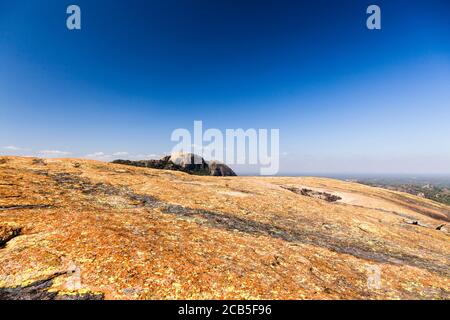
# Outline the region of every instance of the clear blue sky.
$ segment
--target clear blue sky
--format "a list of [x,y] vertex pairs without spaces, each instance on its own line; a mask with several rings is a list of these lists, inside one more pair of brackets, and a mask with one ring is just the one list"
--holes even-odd
[[[8,1],[0,0],[0,154],[84,157],[88,155],[108,160],[120,151],[123,157],[140,157],[167,152],[173,147],[169,134],[176,128],[192,128],[194,120],[202,120],[206,128],[279,128],[281,137],[281,173],[450,173],[450,4],[449,0],[409,1],[367,1],[363,0],[319,1],[210,0],[118,1]],[[382,9],[382,31],[369,31],[366,27],[366,7],[377,3]],[[66,27],[66,9],[69,4],[78,4],[82,11],[82,31],[69,31]]]

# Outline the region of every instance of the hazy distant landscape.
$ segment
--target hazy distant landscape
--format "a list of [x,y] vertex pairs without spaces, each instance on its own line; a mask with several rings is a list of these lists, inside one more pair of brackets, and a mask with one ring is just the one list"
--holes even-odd
[[384,188],[390,190],[403,192],[445,204],[450,205],[450,175],[424,175],[426,174],[417,175],[373,174],[325,174],[317,173],[315,174],[299,174],[285,175],[287,176],[304,177],[311,176],[337,179],[351,182],[355,182],[370,186]]
[[355,179],[355,181],[364,184],[371,186],[385,188],[391,190],[400,191],[449,205],[450,203],[450,177],[446,176],[418,176],[414,177],[398,176],[383,176],[378,177],[362,177]]

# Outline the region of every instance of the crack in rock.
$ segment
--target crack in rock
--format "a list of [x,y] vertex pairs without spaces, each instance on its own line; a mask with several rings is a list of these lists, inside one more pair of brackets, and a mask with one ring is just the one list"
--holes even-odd
[[43,204],[40,205],[4,205],[0,206],[0,211],[14,210],[29,209],[46,209],[51,208],[53,207],[51,205]]
[[22,231],[22,227],[17,227],[5,225],[0,225],[0,248],[2,248],[11,240],[16,237],[20,235]]

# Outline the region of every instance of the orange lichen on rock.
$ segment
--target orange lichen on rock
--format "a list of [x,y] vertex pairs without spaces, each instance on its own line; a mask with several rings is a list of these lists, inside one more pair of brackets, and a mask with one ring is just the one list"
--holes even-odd
[[[450,299],[450,236],[447,229],[436,230],[437,226],[448,223],[450,216],[450,208],[418,197],[353,183],[321,178],[282,178],[194,176],[179,172],[142,168],[77,159],[43,159],[3,157],[0,166],[0,297],[42,299],[100,298],[113,299],[387,299]],[[333,203],[310,195],[335,195]],[[408,224],[405,220],[420,220],[420,225]],[[40,287],[41,295],[29,295]],[[303,188],[314,192],[292,192]]]

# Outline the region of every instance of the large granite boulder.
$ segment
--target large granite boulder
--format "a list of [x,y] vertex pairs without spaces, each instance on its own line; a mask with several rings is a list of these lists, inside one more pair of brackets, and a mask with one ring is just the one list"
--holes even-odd
[[192,153],[176,153],[169,156],[169,161],[189,172],[200,174],[209,174],[209,169],[208,165],[205,160],[201,157]]
[[209,164],[210,175],[213,176],[236,176],[236,173],[228,166],[224,164],[217,161],[210,161]]

